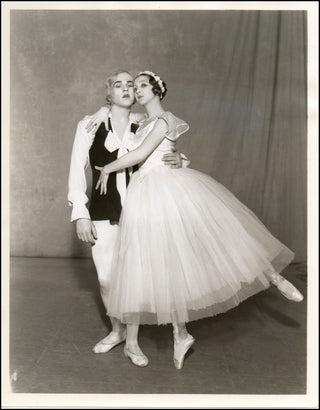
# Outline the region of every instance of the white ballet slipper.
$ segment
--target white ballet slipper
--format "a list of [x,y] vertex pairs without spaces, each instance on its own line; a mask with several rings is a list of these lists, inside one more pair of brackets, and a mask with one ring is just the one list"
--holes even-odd
[[282,295],[286,297],[288,299],[297,302],[301,302],[304,298],[303,296],[297,288],[291,283],[279,274],[273,274],[272,277],[271,283],[275,285]]
[[123,336],[117,339],[113,342],[111,343],[107,341],[107,340],[109,336],[99,341],[92,349],[94,353],[106,353],[110,351],[111,349],[119,344],[123,343],[126,339],[126,335]]
[[187,352],[191,347],[194,344],[195,340],[189,333],[187,337],[188,338],[178,342],[175,337],[174,340],[174,354],[173,359],[175,368],[179,370],[182,369],[184,362],[185,356]]
[[132,363],[137,366],[141,367],[145,367],[148,365],[149,361],[147,357],[143,354],[139,355],[131,352],[127,347],[124,347],[124,355],[131,360]]

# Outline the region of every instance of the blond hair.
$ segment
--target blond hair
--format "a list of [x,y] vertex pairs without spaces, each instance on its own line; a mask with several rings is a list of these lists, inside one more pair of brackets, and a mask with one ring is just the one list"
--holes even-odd
[[122,73],[126,73],[132,76],[131,73],[126,70],[118,70],[110,74],[106,80],[105,85],[107,90],[106,99],[106,103],[109,107],[110,106],[112,105],[111,94],[111,88],[115,81],[118,75]]

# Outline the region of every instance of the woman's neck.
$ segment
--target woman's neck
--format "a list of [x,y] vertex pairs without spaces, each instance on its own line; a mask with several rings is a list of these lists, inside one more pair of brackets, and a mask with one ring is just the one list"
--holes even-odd
[[145,108],[147,112],[149,118],[151,118],[162,115],[165,111],[160,102],[159,98],[154,98],[145,105]]

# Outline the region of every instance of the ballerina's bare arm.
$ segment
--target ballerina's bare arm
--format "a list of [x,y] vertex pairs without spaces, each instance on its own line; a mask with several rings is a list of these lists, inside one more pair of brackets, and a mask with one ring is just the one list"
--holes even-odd
[[132,166],[140,163],[144,161],[158,146],[162,142],[165,137],[165,134],[167,130],[167,123],[163,118],[159,118],[156,122],[154,127],[139,147],[116,160],[102,167],[95,166],[96,169],[101,171],[99,179],[96,186],[96,190],[100,187],[100,194],[106,194],[107,190],[107,183],[109,174]]

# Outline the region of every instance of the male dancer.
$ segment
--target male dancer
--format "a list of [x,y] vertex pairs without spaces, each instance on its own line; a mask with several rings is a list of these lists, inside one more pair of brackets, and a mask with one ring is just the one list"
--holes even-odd
[[[113,252],[118,228],[118,224],[129,178],[134,169],[128,169],[111,174],[108,182],[106,195],[102,195],[95,189],[100,173],[94,166],[103,166],[128,152],[132,147],[135,134],[138,127],[137,123],[144,118],[143,114],[134,114],[130,112],[132,106],[134,102],[133,81],[131,74],[125,71],[118,71],[109,76],[106,83],[107,91],[106,100],[110,110],[104,121],[96,127],[92,127],[92,122],[89,116],[81,120],[78,124],[72,151],[69,178],[69,185],[68,200],[72,210],[71,221],[75,221],[77,236],[81,240],[92,244],[92,256],[97,271],[101,295],[105,307],[107,307],[107,299]],[[92,350],[96,353],[103,353],[107,352],[120,343],[124,342],[126,337],[126,328],[118,319],[110,318],[112,329],[110,333],[96,344]],[[89,211],[86,206],[88,199],[86,192],[87,187],[85,169],[90,161],[93,179]],[[163,159],[166,165],[174,167],[181,167],[182,161],[179,153],[175,152],[171,154],[166,154]]]

